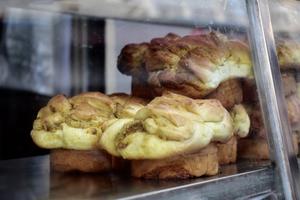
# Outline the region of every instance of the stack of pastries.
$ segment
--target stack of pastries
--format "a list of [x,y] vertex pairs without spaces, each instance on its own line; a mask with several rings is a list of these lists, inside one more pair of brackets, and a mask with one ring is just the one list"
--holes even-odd
[[[300,117],[300,97],[298,92],[297,72],[300,68],[300,45],[291,41],[285,40],[279,40],[277,43],[277,51],[280,68],[284,94],[287,106],[288,116],[289,122],[291,126],[292,130],[292,135],[294,150],[298,155],[298,137]],[[243,82],[244,94],[245,99],[244,100],[247,105],[248,103],[248,112],[250,116],[251,125],[249,137],[240,140],[238,149],[238,153],[239,157],[243,158],[252,159],[269,159],[270,157],[267,140],[267,134],[263,123],[263,119],[259,103],[258,96],[255,83],[248,80]]]
[[227,155],[217,146],[228,141],[235,136],[243,137],[248,134],[249,124],[249,118],[242,106],[237,106],[233,109],[232,114],[227,111],[218,100],[210,99],[194,99],[167,91],[161,96],[155,98],[149,102],[142,99],[122,94],[116,94],[107,96],[98,92],[88,92],[68,99],[61,95],[53,97],[49,102],[47,106],[41,109],[35,121],[31,134],[35,143],[41,147],[51,149],[50,157],[51,165],[55,171],[68,171],[101,172],[113,169],[112,164],[114,158],[124,159],[130,162],[131,173],[133,177],[152,178],[177,178],[198,177],[204,175],[213,175],[218,173],[219,161],[218,156],[223,154],[225,160],[227,156],[236,156],[236,152]]
[[[243,91],[241,83],[242,80],[253,80],[253,74],[249,49],[247,45],[241,41],[228,39],[226,36],[216,32],[209,32],[211,33],[200,35],[192,35],[181,37],[174,34],[169,34],[162,38],[151,39],[150,43],[132,44],[126,45],[122,50],[118,58],[118,69],[123,73],[132,77],[132,94],[143,98],[152,99],[162,94],[166,91],[184,95],[194,99],[217,99],[228,111],[241,110],[245,111],[242,104],[243,100]],[[230,141],[218,145],[219,149],[224,150],[227,157],[221,156],[220,163],[223,164],[234,163],[236,159],[237,138],[233,137]]]
[[[41,109],[35,121],[31,135],[35,143],[40,147],[51,149],[50,157],[51,165],[55,171],[69,171],[100,172],[112,170],[122,171],[126,168],[132,176],[142,178],[157,178],[161,179],[197,177],[205,175],[214,175],[218,173],[219,165],[232,163],[236,162],[239,144],[255,126],[249,119],[254,116],[255,109],[245,104],[251,101],[256,102],[248,94],[255,91],[255,87],[249,50],[248,46],[240,41],[228,39],[225,35],[215,32],[211,32],[207,34],[181,37],[174,34],[169,34],[162,38],[155,38],[148,43],[134,44],[128,44],[122,50],[118,58],[118,68],[120,72],[132,76],[132,94],[128,95],[119,93],[108,95],[97,92],[84,93],[70,98],[60,95],[53,97],[45,107]],[[289,96],[293,97],[295,92],[293,87],[289,92]],[[248,88],[249,92],[245,93]]]

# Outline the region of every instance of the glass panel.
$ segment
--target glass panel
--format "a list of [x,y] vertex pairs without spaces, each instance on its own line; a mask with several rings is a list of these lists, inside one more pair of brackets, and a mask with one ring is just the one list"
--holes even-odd
[[298,151],[300,112],[300,96],[299,89],[300,83],[299,74],[300,64],[299,53],[300,47],[299,20],[297,20],[300,15],[299,9],[300,7],[300,3],[296,1],[275,1],[270,3],[271,15],[275,38],[276,45],[277,49],[277,54],[280,66],[282,76],[283,90],[286,101],[288,116],[290,123],[292,131],[292,136],[294,141],[294,145],[296,153],[298,156]]
[[[269,151],[252,68],[251,54],[247,34],[249,25],[244,1],[237,0],[193,1],[127,1],[123,0],[107,1],[88,0],[82,1],[55,0],[39,1],[7,1],[0,1],[0,92],[1,96],[0,159],[6,159],[47,154],[50,152],[50,167],[47,157],[35,158],[27,162],[25,174],[37,167],[36,172],[48,183],[43,186],[52,198],[93,198],[99,196],[114,198],[126,197],[185,185],[204,184],[214,181],[216,187],[219,180],[227,180],[235,191],[225,195],[226,189],[219,186],[217,193],[201,193],[206,197],[231,199],[261,193],[268,196],[273,184],[273,172],[269,165]],[[85,174],[74,175],[53,173],[49,174],[49,170],[57,171],[114,172],[93,177]],[[161,179],[175,179],[170,182],[164,185]],[[33,192],[37,198],[45,198],[38,192]],[[18,168],[6,169],[7,175]],[[141,178],[133,181],[130,176]],[[33,184],[42,180],[32,179]],[[153,179],[161,181],[148,181],[143,179]],[[245,176],[251,170],[252,176]]]

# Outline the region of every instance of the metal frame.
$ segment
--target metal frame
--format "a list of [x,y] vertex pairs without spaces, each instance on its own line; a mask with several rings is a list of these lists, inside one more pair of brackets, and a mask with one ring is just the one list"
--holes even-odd
[[[276,173],[278,178],[274,184],[274,186],[280,185],[285,199],[300,199],[299,189],[300,187],[300,179],[298,165],[296,156],[294,152],[291,135],[291,129],[289,125],[285,99],[283,95],[282,88],[280,70],[277,57],[272,25],[271,22],[268,0],[245,0],[249,18],[249,33],[250,43],[252,51],[254,64],[254,71],[258,88],[261,106],[267,132],[268,132],[268,139],[272,161],[275,165]],[[227,175],[226,177],[216,177],[208,183],[213,184],[222,183],[220,187],[224,188],[224,183],[231,183],[224,189],[243,183],[248,190],[250,184],[258,186],[261,184],[265,186],[264,183],[258,182],[252,183],[258,180],[249,175],[251,175],[268,180],[268,185],[271,181],[269,179],[274,173],[267,168],[260,170],[253,170],[247,173],[235,175],[235,177]],[[178,14],[176,17],[163,19],[159,15],[155,16],[145,13],[141,15],[130,15],[118,16],[116,12],[107,12],[113,14],[109,17],[116,19],[144,21],[140,19],[148,20],[146,22],[182,25],[195,25],[195,22],[201,23],[192,19],[201,20],[201,17],[193,16],[186,19]],[[169,198],[176,198],[178,190],[181,194],[181,198],[185,195],[190,194],[192,190],[198,198],[201,192],[207,191],[205,184],[209,182],[201,181],[183,186],[173,187],[172,189],[157,191],[151,194],[157,197],[164,197],[164,195],[169,195]],[[96,5],[95,10],[87,10],[79,11],[71,6],[66,12],[90,15],[92,16],[105,17],[100,14]],[[149,198],[150,192],[146,195],[140,196],[136,196],[133,198]],[[31,8],[41,9],[44,8],[33,4]],[[237,20],[236,25],[244,25],[244,23]],[[266,186],[267,191],[268,194],[270,189]],[[11,169],[11,164],[6,168]],[[252,191],[257,192],[264,192],[258,190]],[[32,177],[41,177],[39,176],[29,176]],[[222,24],[223,20],[218,23]],[[79,56],[80,52],[75,52],[78,54]],[[240,182],[242,178],[244,182]],[[7,183],[2,184],[7,186]],[[12,174],[16,174],[14,171]]]
[[249,18],[249,35],[254,64],[254,71],[256,79],[262,112],[263,114],[271,156],[272,161],[275,163],[276,170],[279,175],[281,181],[280,181],[285,199],[300,199],[299,188],[299,182],[300,180],[297,160],[292,142],[291,128],[288,121],[288,117],[285,99],[283,93],[281,79],[281,75],[277,57],[275,44],[269,9],[268,0],[245,0]]

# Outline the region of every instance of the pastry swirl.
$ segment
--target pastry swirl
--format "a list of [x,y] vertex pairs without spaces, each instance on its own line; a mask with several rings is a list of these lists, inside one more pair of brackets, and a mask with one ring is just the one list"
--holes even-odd
[[[140,44],[129,44],[123,48],[118,60],[118,67],[121,72],[134,77],[138,77],[145,72],[148,78],[147,82],[154,90],[157,94],[161,94],[165,91],[170,91],[188,96],[194,98],[201,98],[207,95],[219,86],[220,83],[227,80],[240,77],[249,78],[253,77],[250,55],[248,46],[240,41],[229,40],[223,35],[213,32],[203,35],[197,35],[181,37],[173,34],[169,34],[163,38],[156,38],[146,45],[144,43]],[[138,53],[138,58],[134,59]]]
[[58,148],[81,150],[87,150],[96,148],[96,144],[102,131],[100,126],[107,120],[115,118],[114,113],[116,109],[114,102],[107,96],[98,92],[90,92],[78,95],[68,99],[62,95],[58,95],[52,98],[47,105],[39,111],[37,118],[34,122],[31,134],[33,141],[40,147],[49,149]]
[[156,98],[137,112],[135,118],[127,118],[114,120],[104,131],[100,139],[100,146],[106,150],[111,154],[115,156],[120,156],[126,159],[160,159],[176,155],[196,152],[205,147],[212,141],[227,142],[233,135],[234,128],[233,121],[226,109],[216,100],[196,100],[180,95],[172,93],[167,93],[162,96]]

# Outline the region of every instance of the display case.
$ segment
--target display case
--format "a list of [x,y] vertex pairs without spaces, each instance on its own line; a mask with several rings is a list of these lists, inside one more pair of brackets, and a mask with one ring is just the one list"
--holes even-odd
[[0,199],[184,199],[300,199],[299,171],[297,158],[300,116],[300,48],[298,19],[300,3],[296,1],[240,0],[186,1],[84,0],[60,0],[38,1],[5,0],[0,2],[0,92],[1,96],[0,151]]

